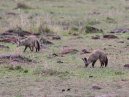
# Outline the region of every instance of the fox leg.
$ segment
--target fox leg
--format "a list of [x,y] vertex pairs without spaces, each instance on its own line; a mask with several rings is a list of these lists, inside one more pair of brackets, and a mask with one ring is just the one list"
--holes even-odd
[[37,53],[38,50],[37,47],[36,49],[35,47]]
[[93,61],[92,66],[94,69],[94,66],[96,62],[97,61]]
[[25,52],[28,46],[25,46],[24,52]]
[[34,47],[31,47],[31,51],[35,50],[34,49]]
[[104,64],[102,61],[101,64],[100,68],[103,68]]
[[105,68],[108,64],[108,58],[106,58],[105,64]]

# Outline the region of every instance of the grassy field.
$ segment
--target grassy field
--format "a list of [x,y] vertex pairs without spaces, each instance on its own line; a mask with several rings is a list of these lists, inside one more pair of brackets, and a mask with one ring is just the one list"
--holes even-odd
[[[102,39],[103,34],[107,34],[115,28],[128,27],[129,23],[129,9],[128,0],[65,0],[0,0],[0,31],[1,33],[9,29],[19,26],[23,29],[35,33],[40,33],[40,26],[46,26],[52,31],[57,34],[61,36],[61,40],[52,40],[54,45],[47,46],[47,49],[44,49],[37,53],[28,51],[24,53],[23,50],[24,47],[16,47],[16,44],[4,43],[0,43],[4,45],[9,46],[9,50],[0,48],[0,54],[20,54],[26,57],[36,61],[36,62],[30,64],[24,63],[17,64],[13,63],[8,63],[0,64],[0,97],[128,97],[129,93],[129,70],[123,66],[126,64],[129,64],[129,54],[128,50],[129,48],[129,44],[127,38],[129,37],[129,33],[115,34],[119,39]],[[104,50],[107,54],[109,61],[108,67],[104,68],[100,68],[100,63],[97,61],[95,68],[91,68],[91,64],[86,68],[84,68],[84,64],[81,58],[90,56],[87,54],[81,54],[81,49],[87,49],[90,51],[97,49]],[[104,33],[97,33],[91,34],[81,33],[80,30],[82,27],[88,25],[90,25],[104,30]],[[67,54],[63,56],[52,56],[53,53],[60,53],[64,47],[67,47],[76,49],[80,51],[75,54]],[[90,37],[98,35],[102,38],[96,40],[92,39]],[[76,33],[79,35],[77,36],[69,35],[69,32]],[[26,6],[19,8],[19,3]],[[20,67],[12,69],[15,65]],[[79,30],[72,30],[72,28],[76,28]],[[119,42],[123,41],[124,43]]]

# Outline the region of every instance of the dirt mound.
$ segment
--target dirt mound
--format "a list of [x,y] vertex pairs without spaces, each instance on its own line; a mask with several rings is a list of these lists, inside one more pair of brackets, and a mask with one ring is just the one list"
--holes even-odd
[[81,52],[81,54],[92,53],[86,49],[82,49]]
[[5,63],[15,63],[13,62],[18,63],[31,63],[35,62],[35,61],[20,55],[14,55],[16,54],[12,55],[10,54],[6,54],[4,55],[0,55],[0,64]]
[[16,43],[18,39],[18,37],[10,36],[4,36],[0,37],[0,42],[11,43]]
[[129,28],[117,28],[119,29],[115,29],[110,32],[111,33],[125,33],[129,32]]
[[95,36],[90,37],[93,39],[100,39],[100,36],[97,35]]
[[54,40],[61,40],[61,37],[58,35],[56,35],[51,38]]
[[92,26],[84,26],[86,27],[82,28],[82,31],[86,33],[103,33],[103,30]]
[[114,35],[103,35],[103,38],[112,39],[118,39],[118,37]]
[[10,29],[1,34],[2,36],[6,36],[4,35],[8,36],[6,35],[11,36],[12,35],[13,36],[17,36],[22,37],[30,35],[32,35],[32,33],[27,31],[25,31],[19,27],[18,28]]
[[71,48],[64,48],[61,52],[60,54],[62,55],[69,54],[75,54],[79,51],[77,49]]
[[125,64],[124,67],[129,69],[129,64]]
[[92,87],[93,90],[98,90],[103,89],[99,86],[95,85],[93,86]]
[[118,41],[118,43],[124,43],[124,41]]
[[18,28],[12,29],[10,29],[0,34],[0,42],[13,43],[17,43],[15,42],[19,39],[17,38],[21,38],[29,35],[34,35],[30,32],[22,30],[19,26]]

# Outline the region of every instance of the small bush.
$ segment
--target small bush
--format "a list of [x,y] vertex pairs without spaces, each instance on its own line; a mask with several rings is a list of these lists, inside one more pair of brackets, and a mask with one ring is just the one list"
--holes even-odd
[[7,68],[9,70],[15,71],[19,71],[24,73],[28,73],[28,70],[21,67],[22,66],[17,66],[12,65],[4,67]]
[[81,32],[88,33],[103,33],[103,30],[92,26],[87,26],[89,25],[82,27]]
[[105,23],[116,23],[118,22],[114,19],[109,17],[107,17],[105,21],[107,22]]
[[30,9],[32,8],[24,3],[17,3],[17,7],[14,9],[20,9],[18,8],[23,9]]
[[24,73],[28,73],[28,70],[26,69],[25,68]]
[[21,70],[24,69],[20,66],[15,66],[14,69],[17,70]]

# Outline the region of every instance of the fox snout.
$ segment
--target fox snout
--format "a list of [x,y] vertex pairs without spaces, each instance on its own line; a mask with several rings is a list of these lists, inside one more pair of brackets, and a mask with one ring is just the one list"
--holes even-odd
[[20,42],[18,40],[16,43],[17,48],[18,47],[20,46]]
[[87,58],[82,58],[83,62],[84,60],[85,66],[86,68],[88,65]]
[[88,67],[88,64],[85,64],[85,67]]

